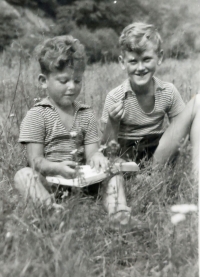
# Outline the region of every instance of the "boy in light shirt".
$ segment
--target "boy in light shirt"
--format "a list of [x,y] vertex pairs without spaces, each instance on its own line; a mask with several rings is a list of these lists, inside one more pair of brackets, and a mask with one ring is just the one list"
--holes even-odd
[[[159,34],[153,25],[151,25],[139,22],[128,25],[122,32],[119,41],[121,49],[121,54],[118,59],[122,69],[127,72],[127,79],[120,85],[108,93],[105,103],[101,120],[102,124],[103,140],[103,144],[114,139],[119,142],[121,147],[120,156],[126,160],[135,160],[138,164],[144,159],[150,159],[153,155],[153,165],[165,163],[176,155],[180,146],[180,142],[186,138],[189,133],[192,146],[192,155],[194,172],[198,172],[199,135],[200,131],[199,125],[200,119],[200,99],[198,94],[185,106],[185,105],[176,87],[171,83],[163,81],[156,77],[155,74],[157,67],[161,65],[163,58],[162,42]],[[165,114],[169,118],[170,125],[166,131],[164,122]]]

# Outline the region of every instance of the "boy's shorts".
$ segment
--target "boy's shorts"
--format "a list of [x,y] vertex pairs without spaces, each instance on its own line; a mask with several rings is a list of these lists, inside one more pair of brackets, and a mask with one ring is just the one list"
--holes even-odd
[[140,162],[144,160],[146,161],[150,159],[153,155],[156,149],[163,134],[164,133],[157,135],[149,135],[139,140],[133,140],[119,139],[118,141],[120,145],[120,157],[124,159],[125,160],[131,160],[137,163],[137,164],[142,163]]
[[68,196],[69,196],[78,191],[80,193],[87,196],[91,196],[95,198],[99,197],[100,196],[101,198],[101,193],[100,193],[102,186],[102,182],[100,182],[92,185],[80,188],[75,188],[67,186],[60,185],[58,184],[53,184],[55,185],[51,186],[51,190],[50,193],[53,193],[56,200],[57,201],[61,201],[65,195]]

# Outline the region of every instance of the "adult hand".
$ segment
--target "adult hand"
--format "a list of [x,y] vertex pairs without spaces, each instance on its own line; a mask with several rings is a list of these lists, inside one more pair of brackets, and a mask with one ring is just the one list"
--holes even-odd
[[101,170],[105,171],[108,167],[108,163],[109,163],[108,159],[100,152],[96,152],[91,158],[90,160],[90,164],[91,168],[95,168],[98,173]]
[[76,162],[72,161],[63,161],[58,164],[59,168],[59,175],[60,175],[67,179],[71,179],[76,177],[75,175],[76,173],[75,168],[77,164]]
[[111,106],[109,110],[109,114],[110,118],[114,120],[115,121],[119,121],[123,118],[125,110],[124,109],[124,105],[123,101],[120,101],[116,103]]

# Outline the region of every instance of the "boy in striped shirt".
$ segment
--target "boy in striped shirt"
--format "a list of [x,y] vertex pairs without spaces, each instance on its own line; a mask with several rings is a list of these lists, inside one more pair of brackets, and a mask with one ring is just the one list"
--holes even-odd
[[[184,139],[189,131],[194,129],[194,134],[190,134],[192,138],[193,149],[198,149],[198,143],[199,129],[195,124],[191,127],[195,118],[199,116],[199,98],[197,95],[186,107],[178,91],[172,83],[165,82],[154,76],[157,66],[161,65],[163,57],[162,43],[161,38],[154,26],[142,23],[134,23],[129,25],[123,30],[119,40],[121,51],[119,58],[120,66],[127,72],[128,78],[119,86],[108,93],[105,103],[102,116],[103,144],[113,139],[119,142],[121,146],[120,156],[125,159],[134,159],[137,163],[145,159],[151,158],[154,153],[154,163],[159,162],[165,162],[177,152],[181,139]],[[166,114],[170,123],[169,130],[165,133],[165,129],[164,120]],[[196,155],[193,155],[194,164],[198,164]]]
[[[40,86],[47,91],[47,97],[30,109],[26,115],[21,125],[19,141],[26,146],[26,149],[29,167],[23,168],[16,173],[14,180],[15,188],[24,196],[31,197],[34,202],[41,202],[51,206],[52,200],[50,196],[53,187],[47,182],[45,177],[59,175],[70,179],[75,177],[75,171],[76,163],[83,164],[88,163],[97,170],[101,169],[106,170],[108,167],[108,161],[99,150],[99,140],[96,120],[92,111],[89,107],[76,101],[76,99],[80,93],[82,84],[82,79],[85,67],[85,59],[84,48],[77,39],[70,36],[62,36],[49,39],[42,44],[39,54],[39,61],[41,69],[41,73],[39,77]],[[130,221],[130,208],[127,206],[122,183],[117,180],[121,177],[117,175],[111,178],[105,186],[103,200],[104,205],[109,214],[113,224],[118,223],[126,226]],[[73,160],[73,152],[76,152],[76,161]]]

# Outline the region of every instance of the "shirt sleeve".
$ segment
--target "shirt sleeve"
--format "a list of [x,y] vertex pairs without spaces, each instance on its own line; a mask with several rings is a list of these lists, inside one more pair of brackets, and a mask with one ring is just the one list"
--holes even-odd
[[101,119],[101,123],[107,123],[109,115],[108,110],[109,110],[109,106],[110,108],[115,102],[113,98],[109,93],[106,98],[104,106],[102,115]]
[[92,111],[89,115],[90,117],[88,118],[90,118],[86,131],[84,141],[84,145],[85,145],[98,142],[100,141],[99,135],[98,134],[97,121]]
[[38,108],[34,108],[30,110],[29,110],[26,115],[22,122],[20,129],[20,131],[19,142],[24,143],[32,142],[39,143],[44,143],[45,133],[45,128],[44,119]]
[[172,91],[170,107],[169,108],[168,113],[167,113],[169,118],[172,118],[182,112],[185,107],[185,104],[180,94],[174,85],[172,85]]

